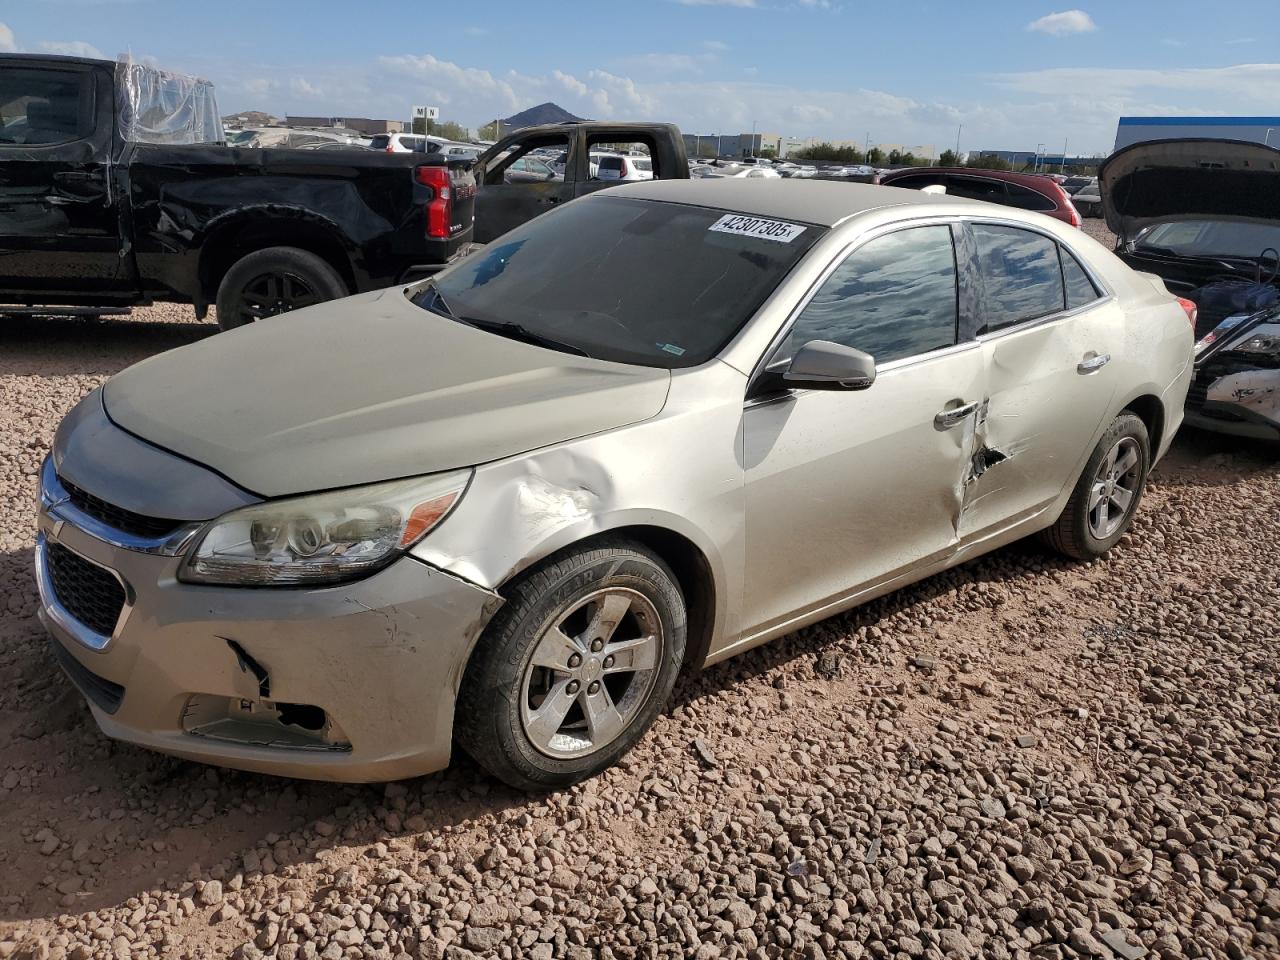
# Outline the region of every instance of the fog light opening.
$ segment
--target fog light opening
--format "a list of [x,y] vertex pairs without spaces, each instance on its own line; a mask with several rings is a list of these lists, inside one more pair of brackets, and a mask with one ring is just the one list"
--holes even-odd
[[302,750],[350,751],[351,745],[344,732],[323,709],[316,705],[275,702],[269,700],[194,694],[189,697],[182,713],[182,727],[188,735],[249,746]]

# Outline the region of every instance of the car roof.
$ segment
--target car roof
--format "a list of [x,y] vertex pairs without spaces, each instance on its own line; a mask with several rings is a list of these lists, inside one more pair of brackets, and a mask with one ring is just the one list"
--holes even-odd
[[1049,175],[1031,174],[981,168],[957,167],[908,167],[900,168],[882,176],[883,182],[914,174],[971,176],[989,179],[995,179],[1011,182],[1031,188],[1043,190],[1049,184],[1058,185]]
[[[719,208],[772,219],[795,220],[825,226],[833,226],[852,216],[873,209],[898,205],[943,208],[938,212],[955,214],[965,207],[974,213],[989,212],[992,205],[955,197],[925,193],[915,190],[872,185],[797,179],[719,178],[645,181],[609,189],[604,194]],[[1001,209],[1015,212],[1017,208]]]

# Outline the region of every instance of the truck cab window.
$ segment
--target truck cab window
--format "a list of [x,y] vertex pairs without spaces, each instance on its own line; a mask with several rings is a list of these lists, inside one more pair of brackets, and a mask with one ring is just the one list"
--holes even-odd
[[8,68],[0,72],[0,145],[50,145],[69,142],[87,137],[93,130],[93,90],[92,75],[86,71],[74,71],[24,68]]
[[613,142],[604,140],[599,137],[593,137],[588,140],[589,158],[589,178],[593,180],[621,182],[630,182],[653,179],[655,174],[654,153],[647,142]]

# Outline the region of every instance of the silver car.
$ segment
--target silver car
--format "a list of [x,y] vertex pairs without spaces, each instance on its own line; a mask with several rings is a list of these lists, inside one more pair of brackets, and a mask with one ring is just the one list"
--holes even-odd
[[37,573],[52,648],[108,735],[195,760],[301,777],[380,781],[444,768],[455,741],[497,777],[523,788],[555,788],[595,774],[629,750],[663,708],[679,672],[706,666],[1034,532],[1071,557],[1096,558],[1120,540],[1139,505],[1148,472],[1177,431],[1193,365],[1189,318],[1158,280],[1134,272],[1080,231],[1033,213],[914,191],[824,181],[652,181],[594,194],[533,220],[425,283],[355,296],[249,326],[140,362],[85,398],[62,423],[42,477]]

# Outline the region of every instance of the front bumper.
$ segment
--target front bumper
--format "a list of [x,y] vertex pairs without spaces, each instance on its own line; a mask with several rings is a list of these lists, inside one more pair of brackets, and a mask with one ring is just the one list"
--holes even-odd
[[[186,584],[176,579],[181,553],[144,552],[108,542],[66,519],[76,514],[57,501],[56,494],[42,496],[37,553],[40,614],[68,674],[87,699],[97,724],[109,736],[189,759],[255,771],[304,778],[361,781],[401,779],[441,769],[449,763],[456,692],[473,643],[502,601],[499,596],[407,556],[362,581],[324,588],[235,588]],[[124,603],[114,627],[96,633],[77,620],[50,575],[50,551],[61,547],[111,573],[123,586]]]
[[1216,352],[1199,365],[1188,397],[1185,422],[1198,428],[1234,436],[1267,440],[1280,440],[1280,364],[1267,365],[1255,359],[1226,349]]

